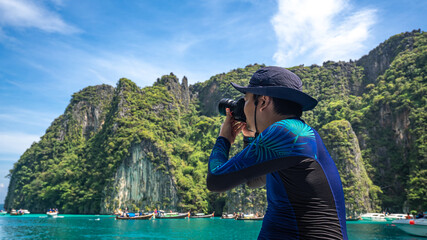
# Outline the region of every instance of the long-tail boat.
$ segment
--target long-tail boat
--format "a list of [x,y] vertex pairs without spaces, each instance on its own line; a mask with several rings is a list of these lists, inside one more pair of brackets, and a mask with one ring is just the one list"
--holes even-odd
[[223,214],[221,217],[221,219],[235,219],[236,218],[236,214]]
[[263,217],[242,217],[244,218],[241,217],[237,217],[236,220],[263,220]]
[[188,217],[188,213],[178,213],[170,214],[172,213],[168,213],[166,214],[162,214],[156,215],[156,219],[183,219],[187,217]]
[[210,218],[214,217],[214,212],[211,214],[206,215],[203,213],[199,213],[193,216],[190,216],[190,218]]
[[243,215],[243,214],[241,215],[236,215],[236,220],[263,220],[263,216],[259,216],[258,214],[254,215],[255,214],[247,214]]
[[151,214],[149,215],[133,216],[134,217],[120,216],[116,216],[116,220],[148,220],[152,218],[154,216]]

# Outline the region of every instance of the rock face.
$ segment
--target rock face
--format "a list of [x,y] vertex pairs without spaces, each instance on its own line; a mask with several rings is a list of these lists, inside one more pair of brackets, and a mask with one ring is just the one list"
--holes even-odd
[[165,171],[157,168],[150,157],[154,154],[161,154],[161,151],[154,146],[150,141],[142,141],[141,143],[133,146],[131,150],[131,156],[127,158],[120,164],[114,177],[113,187],[112,185],[113,192],[105,192],[105,196],[101,208],[101,212],[106,214],[111,213],[118,208],[124,209],[126,206],[134,209],[141,206],[146,206],[152,209],[176,209],[179,199],[177,195],[177,190],[175,182],[172,176]]
[[251,189],[245,185],[242,185],[232,190],[227,192],[227,200],[223,209],[224,212],[231,213],[238,212],[242,212],[246,214],[257,214],[255,213],[265,214],[267,208],[267,204],[266,191],[265,187],[257,189]]
[[366,79],[365,77],[364,85],[371,83],[375,83],[378,76],[382,75],[390,66],[396,56],[402,51],[406,49],[412,49],[414,43],[413,38],[409,38],[416,35],[416,33],[420,33],[420,30],[414,30],[414,31],[401,34],[392,37],[388,40],[369,52],[369,54],[362,57],[356,61],[357,65],[364,67]]
[[427,41],[427,33],[418,30],[408,33],[404,33],[391,37],[368,55],[362,58],[365,62],[365,72],[377,64],[372,60],[384,58],[382,62],[389,62],[389,66],[381,72],[371,71],[375,84],[369,84],[365,92],[363,101],[368,107],[366,112],[362,119],[360,126],[354,127],[363,151],[364,160],[369,164],[368,172],[376,185],[380,186],[383,192],[382,196],[382,208],[395,212],[401,212],[407,210],[408,203],[414,209],[423,209],[427,207],[427,201],[425,201],[425,183],[427,175],[423,169],[427,169],[425,132],[426,126],[425,116],[426,108],[426,77]]
[[[352,61],[348,62],[340,61],[336,62],[332,61],[327,61],[323,63],[322,68],[327,69],[332,69],[331,73],[328,77],[330,78],[329,86],[327,87],[337,89],[341,95],[345,95],[347,96],[352,95],[356,95],[362,92],[363,87],[362,84],[362,79],[363,81],[362,75],[358,70],[355,62]],[[318,87],[320,86],[314,86],[318,90],[323,89],[320,91],[326,91],[327,86]],[[305,82],[302,84],[309,85],[314,83],[309,82]],[[316,68],[316,65],[310,67],[311,69]],[[346,81],[342,81],[343,78]]]
[[217,104],[221,98],[222,97],[216,94],[220,91],[216,90],[219,88],[219,85],[214,79],[209,85],[207,88],[203,88],[203,90],[198,94],[202,100],[201,102],[202,106],[202,112],[208,116],[213,116],[218,113],[217,112]]
[[[113,97],[114,88],[108,85],[100,85],[88,87],[74,94],[64,113],[56,119],[53,122],[39,142],[35,143],[24,153],[11,171],[11,178],[5,203],[5,209],[18,208],[24,208],[28,209],[32,212],[44,212],[48,209],[58,205],[55,201],[47,201],[45,196],[53,196],[65,188],[59,184],[64,180],[68,178],[71,172],[67,166],[76,166],[81,163],[77,156],[77,146],[81,144],[85,144],[89,138],[99,132],[104,124],[109,105]],[[46,183],[54,185],[56,187],[46,188]]]
[[180,85],[179,80],[172,72],[168,75],[162,76],[162,78],[156,80],[158,81],[153,85],[162,85],[166,86],[167,91],[168,91],[173,95],[175,99],[187,108],[189,108],[188,107],[190,103],[190,90],[188,84],[188,79],[184,76]]
[[[177,210],[181,199],[178,192],[177,185],[175,177],[171,174],[172,168],[169,157],[161,147],[156,146],[156,142],[151,139],[134,140],[129,149],[129,156],[125,157],[120,163],[114,175],[112,182],[106,184],[101,205],[101,213],[111,213],[118,208],[125,209],[136,210],[141,207],[145,207],[142,211],[146,210],[161,209],[168,209]],[[182,105],[184,109],[188,108],[190,101],[190,94],[188,86],[188,81],[185,76],[180,84],[176,75],[172,74],[163,76],[153,85],[159,87],[164,86],[172,99],[163,102],[156,98],[156,103],[152,105],[150,111],[158,115],[164,112],[177,110],[179,114],[179,111],[176,104]],[[119,84],[117,92],[118,111],[117,116],[120,121],[126,121],[133,118],[135,114],[133,99],[138,98],[145,98],[147,92],[138,88],[131,82],[124,80]],[[114,131],[118,131],[119,126],[115,123]],[[151,129],[139,129],[149,131]],[[133,94],[135,97],[128,97]]]
[[337,120],[325,125],[319,130],[319,134],[322,138],[332,158],[336,163],[343,185],[346,202],[346,212],[348,216],[358,216],[362,213],[371,212],[374,210],[375,203],[372,202],[370,194],[375,194],[379,191],[378,187],[374,186],[367,174],[364,165],[357,137],[348,121],[344,120]]
[[[82,99],[74,97],[78,99],[73,99],[70,109],[71,113],[71,118],[77,121],[77,124],[82,127],[83,135],[87,141],[91,137],[98,131],[100,130],[105,120],[105,116],[106,106],[108,106],[112,99],[114,91],[114,88],[108,85],[98,85],[100,86],[89,87],[83,90],[87,99]],[[90,101],[88,100],[93,97],[97,97],[96,101]],[[68,129],[64,124],[63,129]],[[63,123],[66,124],[67,120]]]

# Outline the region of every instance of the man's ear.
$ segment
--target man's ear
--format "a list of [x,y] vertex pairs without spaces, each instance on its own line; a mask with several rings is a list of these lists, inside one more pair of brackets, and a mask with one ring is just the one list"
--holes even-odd
[[262,111],[266,109],[271,103],[272,105],[272,98],[268,96],[262,96],[259,98],[259,102],[260,110]]

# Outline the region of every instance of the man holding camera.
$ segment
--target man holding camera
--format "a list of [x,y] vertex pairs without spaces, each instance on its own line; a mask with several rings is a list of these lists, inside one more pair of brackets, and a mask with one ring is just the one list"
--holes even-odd
[[[302,92],[302,83],[299,77],[288,70],[278,67],[264,67],[254,73],[248,86],[244,87],[231,83],[234,88],[245,94],[243,112],[226,109],[226,118],[221,128],[220,134],[212,151],[209,161],[207,184],[209,190],[219,192],[225,191],[246,182],[250,187],[258,187],[266,184],[268,207],[258,239],[347,239],[344,198],[341,180],[336,167],[317,132],[300,119],[302,111],[311,110],[317,105],[317,100]],[[229,160],[229,150],[237,135],[243,131],[246,148]]]

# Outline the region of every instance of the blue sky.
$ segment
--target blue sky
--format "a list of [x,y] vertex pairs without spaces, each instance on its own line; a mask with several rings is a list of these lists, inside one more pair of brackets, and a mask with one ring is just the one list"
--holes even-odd
[[288,67],[299,65],[321,64],[327,60],[341,60],[358,59],[392,35],[416,29],[426,30],[427,0],[400,1],[394,0],[369,1],[365,0],[251,0],[161,1],[63,0],[0,0],[0,204],[5,197],[9,180],[5,177],[23,152],[43,134],[53,120],[64,112],[72,94],[87,86],[105,83],[114,86],[120,77],[129,78],[142,87],[151,85],[159,77],[172,72],[180,78],[186,75],[190,83],[204,81],[216,74],[255,63]]

